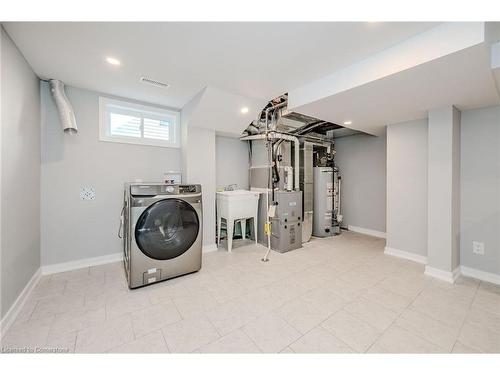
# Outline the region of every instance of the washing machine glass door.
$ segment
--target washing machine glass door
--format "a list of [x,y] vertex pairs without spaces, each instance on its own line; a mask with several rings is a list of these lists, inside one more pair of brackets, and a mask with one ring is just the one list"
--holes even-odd
[[179,199],[171,198],[156,202],[147,208],[141,215],[136,223],[135,232],[135,237],[137,245],[144,254],[151,258],[159,260],[165,260],[175,258],[187,251],[195,241],[198,235],[200,225],[198,216],[194,208],[186,202]]

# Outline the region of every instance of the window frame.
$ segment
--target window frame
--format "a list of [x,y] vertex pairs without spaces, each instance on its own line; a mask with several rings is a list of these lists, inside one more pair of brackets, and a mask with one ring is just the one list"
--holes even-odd
[[[99,140],[101,141],[128,144],[142,145],[159,147],[176,148],[180,148],[180,111],[170,110],[164,108],[145,105],[127,101],[108,98],[99,96]],[[111,127],[109,114],[114,112],[109,110],[110,105],[119,108],[118,113],[132,116],[136,116],[140,115],[141,119],[141,137],[136,138],[123,136],[112,135],[110,132]],[[169,137],[171,131],[173,134],[173,139],[168,141],[149,138],[144,138],[143,119],[145,117],[158,120],[167,118],[174,119],[174,123],[169,129]]]

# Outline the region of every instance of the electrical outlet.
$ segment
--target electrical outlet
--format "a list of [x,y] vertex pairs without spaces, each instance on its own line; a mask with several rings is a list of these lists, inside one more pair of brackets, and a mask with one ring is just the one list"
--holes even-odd
[[82,187],[80,193],[80,199],[83,200],[94,200],[95,198],[95,189],[92,187]]
[[473,241],[473,253],[476,254],[480,255],[484,255],[485,251],[484,243],[482,242]]

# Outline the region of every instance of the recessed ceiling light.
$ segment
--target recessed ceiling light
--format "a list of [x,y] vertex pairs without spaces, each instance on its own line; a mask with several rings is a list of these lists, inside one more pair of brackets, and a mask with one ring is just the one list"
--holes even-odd
[[121,65],[120,59],[119,61],[118,59],[111,57],[106,57],[106,60],[109,64],[117,66]]
[[249,112],[249,108],[248,107],[244,107],[242,108],[241,109],[241,113],[245,114]]
[[352,121],[348,120],[349,121],[344,121],[343,124],[346,125],[351,125],[352,123]]

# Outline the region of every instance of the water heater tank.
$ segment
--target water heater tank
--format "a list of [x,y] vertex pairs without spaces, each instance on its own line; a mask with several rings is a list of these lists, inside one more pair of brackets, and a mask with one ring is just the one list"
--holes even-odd
[[313,177],[314,179],[314,200],[313,235],[317,237],[326,237],[336,234],[333,225],[333,197],[334,191],[333,174],[334,172],[332,167],[314,167]]

